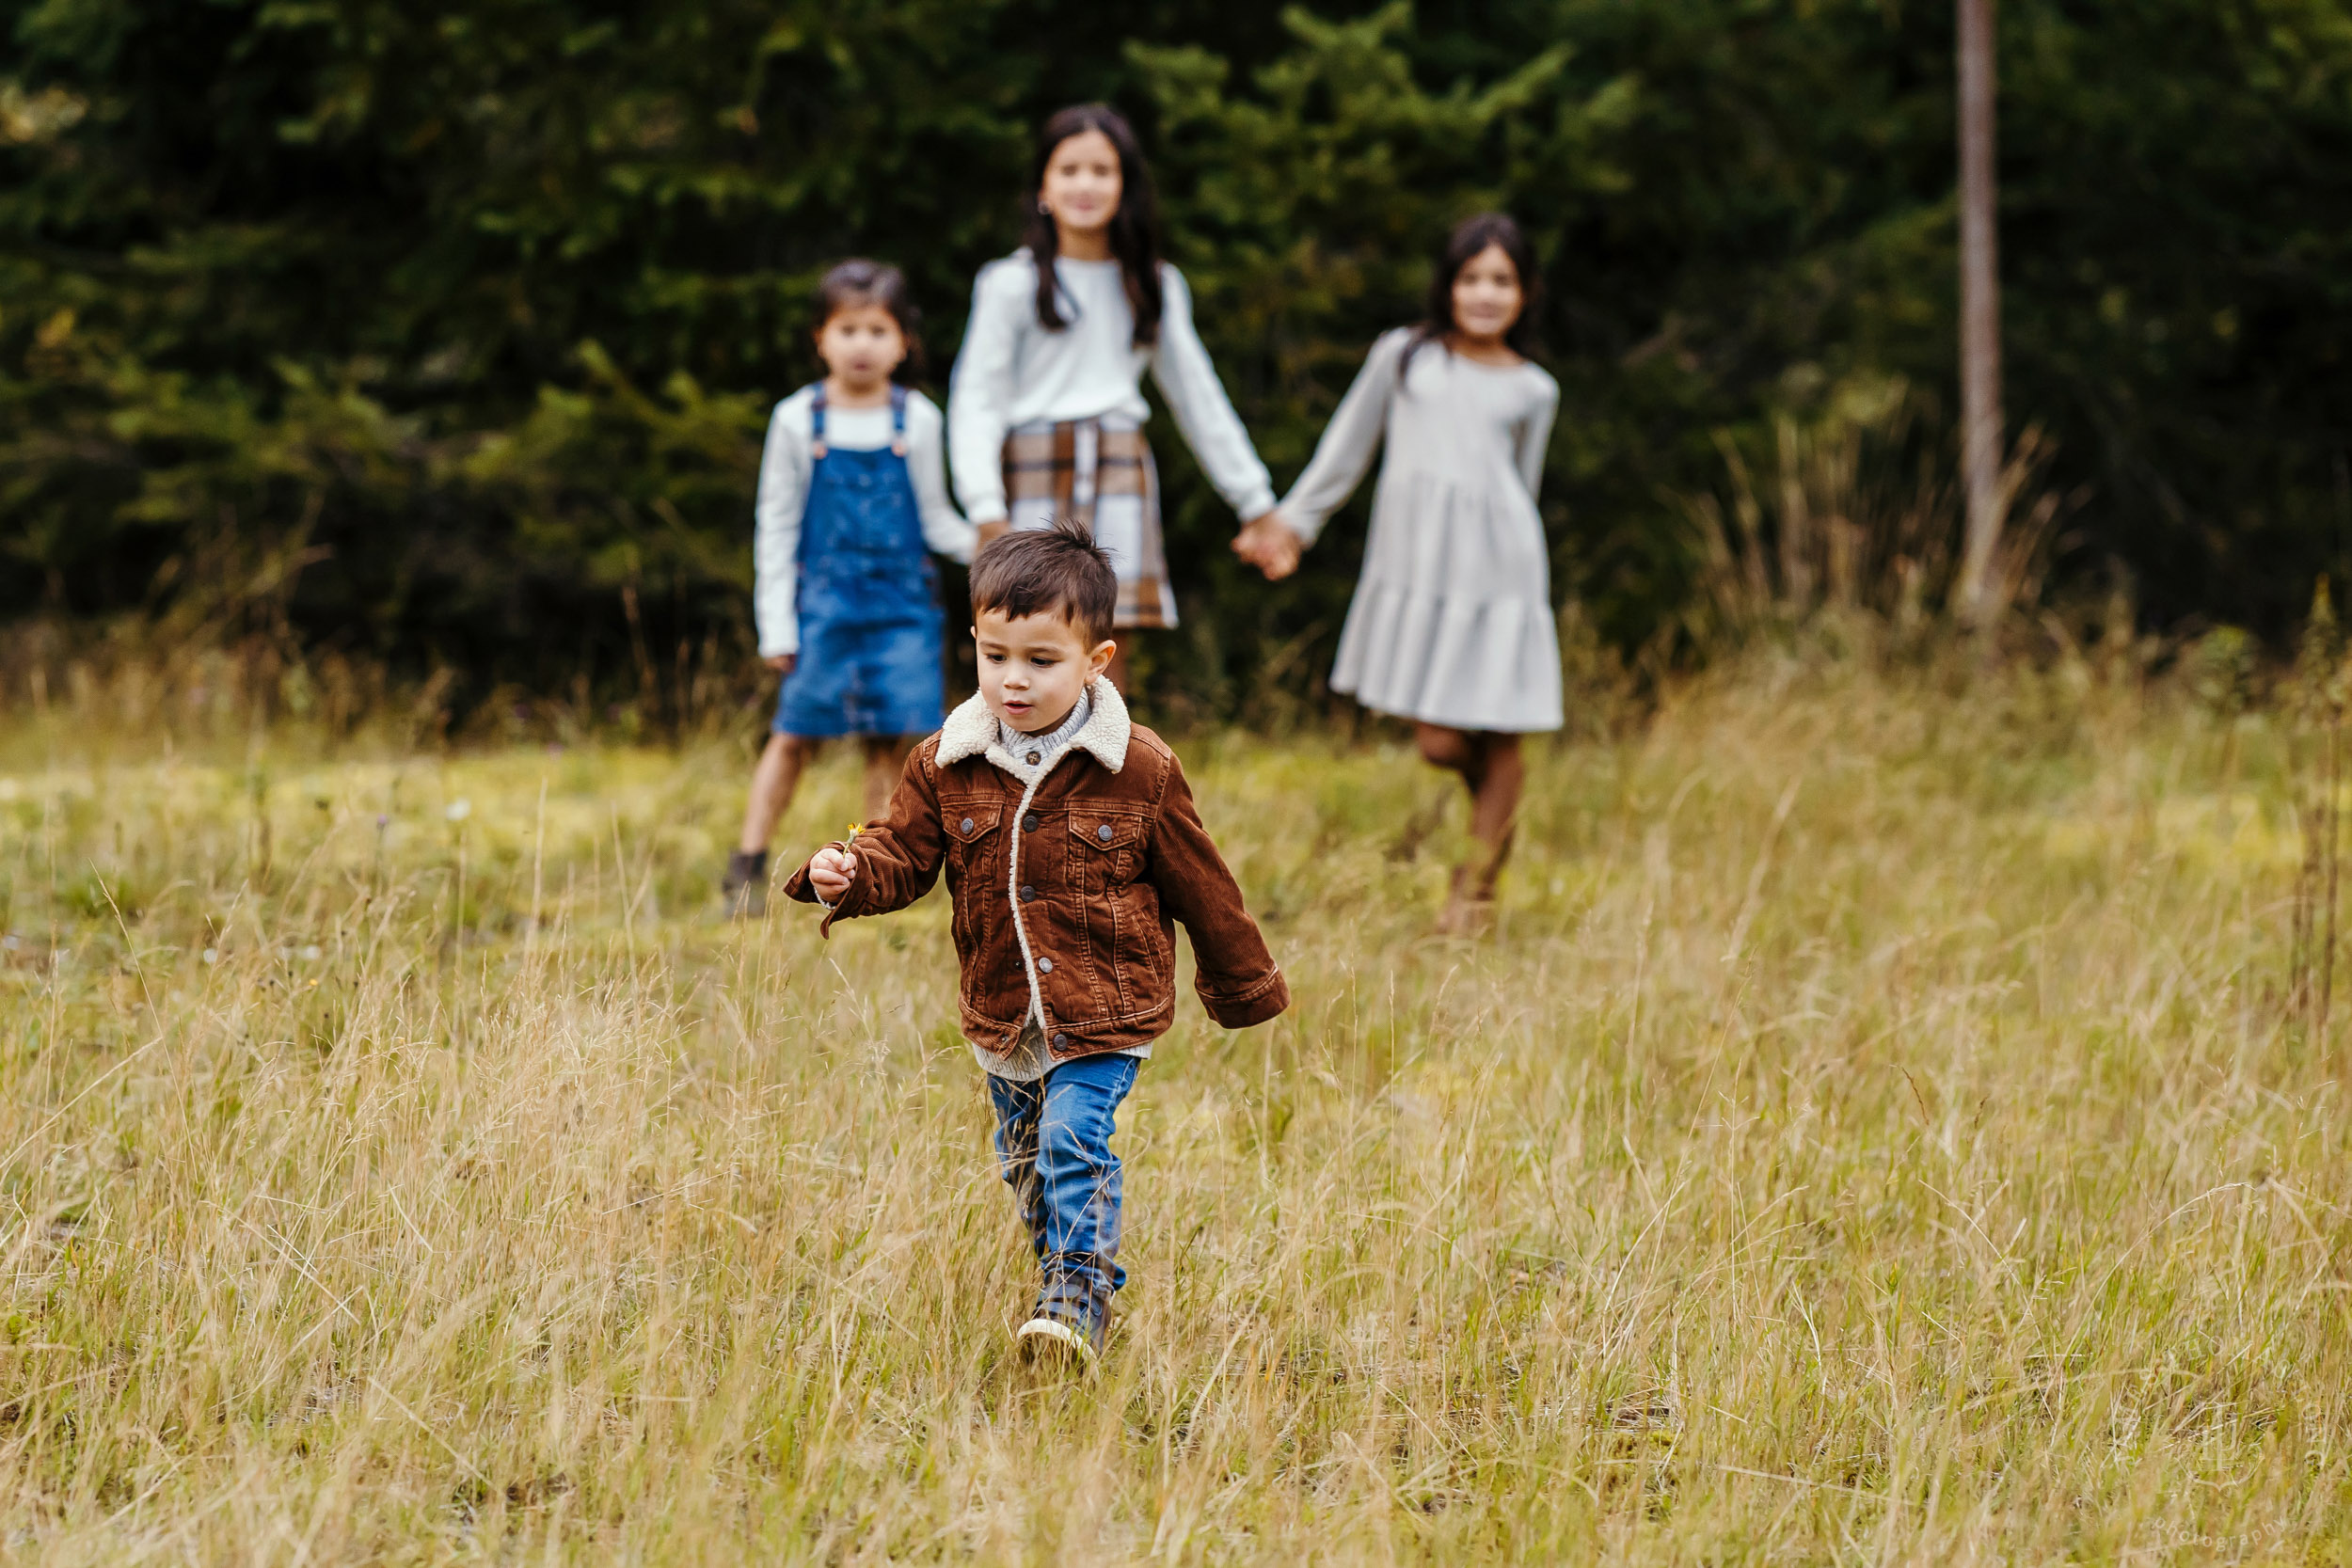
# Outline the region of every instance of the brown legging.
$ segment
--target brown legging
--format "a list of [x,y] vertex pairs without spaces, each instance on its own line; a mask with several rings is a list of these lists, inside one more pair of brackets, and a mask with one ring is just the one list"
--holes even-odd
[[1422,722],[1416,725],[1416,740],[1425,761],[1460,775],[1471,798],[1470,832],[1480,847],[1480,854],[1456,880],[1456,893],[1478,898],[1489,897],[1509,850],[1524,781],[1524,766],[1518,734],[1467,731]]

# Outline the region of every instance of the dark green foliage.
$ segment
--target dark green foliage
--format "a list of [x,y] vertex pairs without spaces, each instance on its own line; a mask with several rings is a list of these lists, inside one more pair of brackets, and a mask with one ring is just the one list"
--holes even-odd
[[[741,650],[755,439],[768,404],[811,375],[808,295],[826,262],[860,251],[904,264],[927,308],[934,391],[943,389],[974,269],[1015,242],[1030,127],[1062,102],[1108,95],[1134,111],[1158,161],[1175,257],[1195,281],[1205,335],[1279,483],[1295,473],[1374,333],[1416,313],[1427,251],[1452,219],[1488,204],[1518,213],[1549,260],[1549,357],[1565,394],[1546,494],[1561,577],[1623,642],[1670,622],[1690,586],[1690,547],[1668,495],[1718,483],[1717,428],[1755,434],[1863,372],[1899,374],[1932,401],[1951,381],[1952,304],[1950,6],[1889,0],[1514,0],[1281,10],[1190,2],[1085,8],[1026,0],[626,6],[541,0],[0,0],[0,615],[167,606],[190,624],[240,618],[407,667],[454,660],[481,682],[629,681],[644,645]],[[2010,416],[2058,436],[2057,483],[2083,486],[2075,569],[2125,562],[2152,613],[2282,625],[2352,547],[2345,325],[2352,264],[2352,8],[2343,0],[2010,0],[2001,12]],[[1356,530],[1342,524],[1292,583],[1269,588],[1224,553],[1232,524],[1163,428],[1172,547],[1191,633],[1159,648],[1154,678],[1218,705],[1270,657],[1302,681],[1318,672],[1351,585]]]
[[2352,10],[2338,0],[2137,0],[2133,5],[2036,6],[2005,24],[2013,145],[2006,206],[2015,405],[2051,421],[2069,447],[2070,467],[2099,486],[2096,541],[2139,572],[2150,607],[2169,617],[2198,612],[2279,630],[2310,604],[2314,574],[2352,556]]

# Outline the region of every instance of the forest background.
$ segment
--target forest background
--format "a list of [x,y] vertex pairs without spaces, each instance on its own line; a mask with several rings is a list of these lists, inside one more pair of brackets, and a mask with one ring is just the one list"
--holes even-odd
[[[1454,218],[1493,205],[1519,214],[1548,262],[1545,355],[1565,393],[1545,486],[1558,596],[1617,648],[1671,648],[1705,606],[1713,515],[1735,514],[1815,449],[1847,453],[1846,488],[1912,520],[1867,538],[1877,582],[1899,582],[1953,526],[1956,300],[1952,8],[1947,0],[1507,0],[1258,8],[1174,0],[1107,7],[1039,0],[0,0],[0,615],[52,652],[130,627],[270,645],[289,671],[336,659],[427,681],[459,711],[496,692],[567,692],[594,702],[749,676],[750,497],[767,407],[812,374],[810,293],[823,266],[852,252],[902,263],[926,310],[931,390],[942,394],[976,267],[1016,244],[1032,127],[1062,103],[1108,98],[1138,120],[1216,364],[1279,484],[1295,473],[1371,339],[1416,312],[1430,246]],[[2351,552],[2352,7],[2342,0],[2010,0],[2000,8],[2003,264],[2010,431],[2044,430],[2052,592],[2127,593],[2142,624],[2171,630],[2229,622],[2276,636]],[[1311,694],[1351,586],[1360,528],[1336,530],[1291,584],[1263,585],[1223,550],[1233,525],[1170,433],[1159,441],[1184,626],[1152,661],[1155,693],[1229,718],[1253,673]],[[1790,514],[1752,508],[1759,558]]]

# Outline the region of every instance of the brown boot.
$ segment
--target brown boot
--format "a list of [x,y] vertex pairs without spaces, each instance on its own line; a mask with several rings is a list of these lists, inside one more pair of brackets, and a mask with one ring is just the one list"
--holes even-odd
[[1473,849],[1471,857],[1453,871],[1448,898],[1435,929],[1440,936],[1472,938],[1491,933],[1495,921],[1496,886],[1512,841],[1508,835],[1490,853],[1482,847]]
[[1494,915],[1494,901],[1490,885],[1482,884],[1471,864],[1457,866],[1453,873],[1448,897],[1435,927],[1437,935],[1453,938],[1473,939],[1491,930]]

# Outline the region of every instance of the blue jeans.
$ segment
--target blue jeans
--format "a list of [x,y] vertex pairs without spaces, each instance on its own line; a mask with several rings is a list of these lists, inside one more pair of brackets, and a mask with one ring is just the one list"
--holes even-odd
[[994,1142],[1004,1180],[1013,1188],[1044,1278],[1036,1311],[1069,1322],[1099,1343],[1112,1294],[1124,1284],[1125,1274],[1115,1262],[1120,1236],[1121,1164],[1109,1148],[1117,1110],[1135,1083],[1141,1063],[1135,1057],[1104,1053],[1055,1066],[1039,1083],[1021,1083],[990,1076],[990,1091],[998,1124]]

